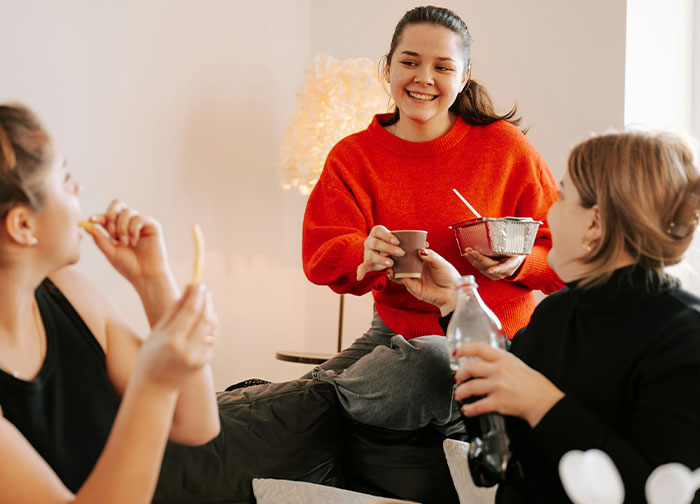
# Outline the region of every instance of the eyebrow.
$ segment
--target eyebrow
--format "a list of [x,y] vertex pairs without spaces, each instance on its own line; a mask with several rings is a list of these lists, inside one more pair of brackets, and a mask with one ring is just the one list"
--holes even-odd
[[[402,55],[406,55],[418,57],[421,56],[417,53],[412,51],[402,51],[401,53]],[[448,57],[439,57],[436,59],[443,61],[449,61],[453,63],[456,61],[452,58]]]

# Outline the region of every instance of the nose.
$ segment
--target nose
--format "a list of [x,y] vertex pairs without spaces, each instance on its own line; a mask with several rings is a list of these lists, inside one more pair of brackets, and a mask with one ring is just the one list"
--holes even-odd
[[414,79],[414,82],[424,85],[433,85],[434,81],[432,73],[432,69],[427,65],[422,65],[416,72]]

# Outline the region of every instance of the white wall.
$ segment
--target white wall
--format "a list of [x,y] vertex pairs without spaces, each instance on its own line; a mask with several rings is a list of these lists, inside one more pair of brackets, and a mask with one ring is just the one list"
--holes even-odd
[[[697,30],[700,26],[700,8],[696,8],[697,0],[673,0],[662,4],[653,0],[627,0],[627,20],[625,102],[625,124],[635,128],[672,130],[688,137],[699,133],[700,105],[700,41],[697,37]],[[700,296],[700,232],[696,232],[694,240],[681,263],[666,269],[680,279],[686,288]]]
[[627,7],[628,16],[626,54],[625,125],[691,132],[692,73],[693,43],[693,0],[674,0],[662,3],[652,0],[628,0]]
[[[300,266],[301,221],[306,198],[278,188],[275,169],[284,128],[294,109],[295,94],[314,53],[322,51],[339,58],[366,56],[377,58],[386,51],[395,22],[416,3],[397,0],[267,0],[254,3],[235,0],[150,0],[117,2],[0,0],[3,22],[0,44],[4,49],[0,80],[0,100],[20,100],[37,110],[67,156],[71,170],[86,186],[82,199],[86,215],[102,210],[116,196],[164,223],[172,265],[181,284],[189,279],[192,255],[190,227],[195,220],[202,225],[209,248],[204,277],[213,292],[223,328],[213,367],[218,388],[251,376],[279,380],[297,377],[309,367],[274,360],[274,350],[332,351],[335,347],[338,298],[326,288],[308,284]],[[623,124],[625,1],[566,2],[547,0],[531,2],[450,0],[443,3],[465,17],[473,34],[473,75],[485,83],[502,109],[517,101],[530,129],[529,137],[559,177],[568,148],[588,133]],[[86,240],[79,268],[104,287],[137,329],[147,329],[135,295]],[[345,343],[349,344],[370,322],[370,299],[348,298]]]

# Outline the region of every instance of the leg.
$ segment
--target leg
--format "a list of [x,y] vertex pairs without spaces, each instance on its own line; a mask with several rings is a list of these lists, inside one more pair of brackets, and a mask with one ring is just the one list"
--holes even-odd
[[[364,335],[359,338],[351,345],[332,358],[320,365],[322,369],[334,371],[339,374],[365,355],[369,354],[377,345],[391,346],[391,338],[396,334],[385,325],[378,315],[374,307],[371,326]],[[312,377],[310,371],[300,378],[309,379]]]

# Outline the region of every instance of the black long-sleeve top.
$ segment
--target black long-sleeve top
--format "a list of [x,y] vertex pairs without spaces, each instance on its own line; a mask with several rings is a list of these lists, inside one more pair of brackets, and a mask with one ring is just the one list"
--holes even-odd
[[678,461],[693,470],[700,466],[700,299],[680,289],[670,277],[654,281],[647,270],[636,267],[618,269],[604,285],[585,290],[571,284],[543,300],[534,312],[530,323],[513,338],[511,352],[545,376],[566,394],[533,429],[523,419],[508,417],[508,428],[514,460],[519,462],[523,472],[509,470],[506,482],[499,486],[497,503],[569,502],[558,476],[558,462],[568,450],[601,449],[612,458],[624,482],[626,503],[645,502],[644,485],[651,471],[661,464]]

